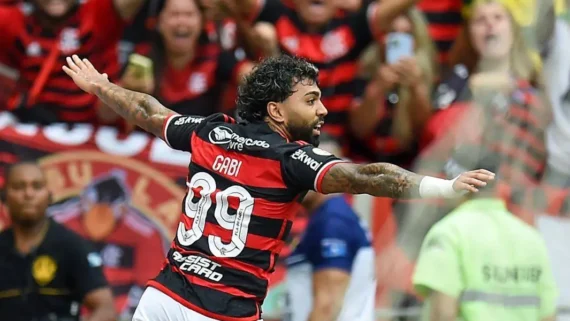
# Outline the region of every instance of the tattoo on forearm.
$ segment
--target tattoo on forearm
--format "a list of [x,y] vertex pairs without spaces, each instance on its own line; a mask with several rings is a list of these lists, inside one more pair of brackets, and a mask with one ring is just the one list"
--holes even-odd
[[166,117],[173,113],[172,111],[162,105],[153,97],[149,95],[125,89],[112,83],[108,83],[98,88],[96,95],[107,105],[126,120],[161,138],[162,136],[162,127]]
[[346,192],[356,194],[368,194],[376,196],[395,198],[415,198],[419,197],[419,185],[423,176],[411,172],[392,164],[386,163],[374,163],[369,165],[340,164],[332,167],[329,172],[324,178],[322,187],[323,191]]

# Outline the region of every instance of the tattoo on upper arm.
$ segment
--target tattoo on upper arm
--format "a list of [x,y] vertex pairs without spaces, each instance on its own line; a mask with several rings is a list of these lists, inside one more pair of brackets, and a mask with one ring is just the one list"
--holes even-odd
[[157,99],[149,95],[125,89],[119,86],[110,83],[106,86],[98,89],[96,94],[101,100],[126,120],[133,123],[158,137],[163,138],[162,128],[166,118],[174,112],[160,104]]
[[387,163],[376,163],[364,165],[342,163],[333,166],[327,173],[323,179],[321,190],[325,193],[345,192],[353,194],[361,194],[365,193],[369,195],[396,198],[414,198],[419,196],[419,186],[422,176],[406,170],[395,165]]

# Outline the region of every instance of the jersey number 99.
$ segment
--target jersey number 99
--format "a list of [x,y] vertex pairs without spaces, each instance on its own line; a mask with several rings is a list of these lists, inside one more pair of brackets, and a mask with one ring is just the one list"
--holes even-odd
[[[245,247],[249,225],[254,204],[254,200],[247,190],[240,186],[234,185],[216,194],[215,217],[219,225],[223,228],[232,231],[231,243],[223,243],[219,236],[209,235],[208,238],[209,247],[212,254],[218,257],[236,257],[242,252]],[[184,223],[180,221],[177,233],[177,238],[179,243],[184,246],[189,246],[201,238],[203,235],[208,211],[212,205],[211,194],[216,191],[216,183],[213,177],[207,173],[203,172],[199,172],[194,175],[188,185],[189,189],[185,204],[185,211],[187,216],[194,219],[190,230],[186,230]],[[236,215],[230,215],[228,212],[229,202],[228,197],[235,197],[240,200]],[[201,188],[198,203],[191,202],[195,196],[194,191],[195,188]]]

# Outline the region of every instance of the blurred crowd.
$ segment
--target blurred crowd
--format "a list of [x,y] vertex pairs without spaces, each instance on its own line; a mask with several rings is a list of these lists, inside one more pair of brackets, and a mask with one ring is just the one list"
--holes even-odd
[[[451,178],[466,170],[482,167],[495,170],[499,183],[497,194],[506,200],[510,211],[534,226],[536,212],[562,217],[570,214],[570,53],[570,26],[566,14],[567,2],[560,0],[119,0],[0,0],[0,110],[10,113],[18,122],[45,125],[64,122],[71,128],[83,122],[96,126],[112,126],[125,135],[141,130],[127,123],[101,102],[77,88],[61,69],[66,55],[75,54],[87,58],[112,81],[126,88],[151,94],[167,107],[182,114],[207,115],[218,112],[233,114],[239,83],[263,57],[284,54],[301,56],[320,69],[319,81],[323,102],[329,111],[323,131],[340,145],[342,156],[358,162],[390,162],[423,174]],[[414,261],[429,228],[458,204],[438,202],[389,202],[398,227],[396,250]],[[380,277],[394,269],[394,251],[385,251],[393,257],[378,256]],[[404,294],[390,297],[398,304],[407,305],[410,280],[398,286]]]

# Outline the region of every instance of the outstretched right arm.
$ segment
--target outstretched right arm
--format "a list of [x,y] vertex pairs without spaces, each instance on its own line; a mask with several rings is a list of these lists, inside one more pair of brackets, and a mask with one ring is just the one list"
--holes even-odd
[[460,195],[465,192],[477,192],[479,187],[485,186],[486,182],[493,179],[494,174],[485,170],[478,170],[464,173],[453,180],[446,180],[417,174],[390,163],[376,163],[359,165],[351,163],[341,163],[333,166],[323,175],[321,186],[321,192],[326,194],[343,192],[353,194],[367,194],[375,196],[395,198],[399,199],[420,198],[452,198]]
[[356,164],[341,160],[329,153],[309,145],[289,151],[284,163],[284,170],[285,176],[289,183],[301,191],[309,189],[326,194],[334,193],[367,194],[374,196],[403,199],[416,198],[455,198],[466,192],[477,192],[479,188],[485,186],[487,181],[494,179],[494,174],[485,170],[477,170],[464,173],[452,180],[448,180],[427,176],[423,176],[406,170],[393,164],[386,163]]
[[100,74],[87,59],[81,59],[75,55],[71,58],[67,57],[68,66],[63,66],[64,71],[68,74],[81,89],[89,93],[94,94],[113,110],[127,121],[136,125],[164,140],[163,127],[168,117],[177,113],[165,107],[156,99],[150,95],[125,89],[108,81],[106,74]]

